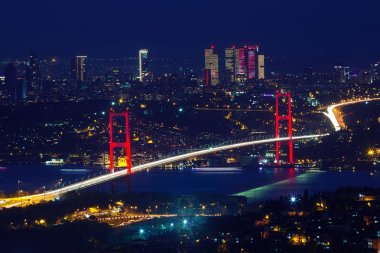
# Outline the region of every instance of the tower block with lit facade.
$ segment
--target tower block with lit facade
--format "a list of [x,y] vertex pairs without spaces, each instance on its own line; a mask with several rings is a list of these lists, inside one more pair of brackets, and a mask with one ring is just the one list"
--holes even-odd
[[205,49],[205,82],[206,86],[212,85],[213,86],[219,84],[219,59],[214,46],[209,47],[211,48]]
[[259,45],[245,45],[247,46],[237,47],[233,46],[225,49],[225,67],[226,81],[234,83],[239,81],[239,83],[249,81],[263,79],[265,78],[264,66],[265,62],[264,55],[259,53]]
[[[284,93],[277,91],[276,92],[276,105],[275,126],[275,131],[276,138],[280,138],[280,127],[283,125],[280,123],[284,121],[287,122],[287,126],[289,141],[288,139],[289,159],[289,164],[294,164],[293,151],[293,143],[292,134],[293,130],[292,121],[292,110],[291,93],[289,92]],[[284,114],[280,114],[280,102],[279,104],[281,98],[285,98],[287,101],[287,113],[283,115]],[[276,164],[279,165],[280,163],[280,148],[281,142],[277,140],[276,145]]]
[[[113,173],[114,171],[114,153],[115,149],[123,149],[125,153],[125,155],[124,156],[119,158],[119,168],[125,166],[128,172],[128,175],[132,173],[131,169],[132,167],[131,156],[131,152],[129,120],[129,112],[128,108],[124,110],[126,111],[120,112],[116,112],[111,107],[110,112],[110,122],[109,126],[110,136],[110,153],[109,157],[110,163],[110,172]],[[114,127],[116,126],[116,122],[114,122],[114,117],[119,117],[124,118],[125,122],[125,141],[119,142],[115,142],[114,139]]]

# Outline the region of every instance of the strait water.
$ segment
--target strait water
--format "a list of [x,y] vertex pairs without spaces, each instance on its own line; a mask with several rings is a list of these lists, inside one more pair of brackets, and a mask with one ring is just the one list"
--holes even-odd
[[[248,197],[250,202],[273,198],[283,195],[302,194],[306,188],[310,193],[317,191],[334,190],[338,187],[345,186],[363,186],[380,187],[380,173],[361,170],[351,171],[328,171],[310,172],[310,170],[286,169],[266,169],[252,168],[227,172],[200,172],[189,169],[175,170],[154,169],[147,172],[139,172],[130,177],[126,177],[115,180],[111,183],[107,183],[93,187],[93,190],[107,191],[111,190],[143,192],[165,192],[173,194],[189,194],[203,192],[219,194],[235,194]],[[0,191],[7,193],[16,192],[19,185],[21,190],[31,192],[38,190],[42,193],[44,185],[49,190],[93,175],[106,172],[102,167],[92,167],[70,166],[11,166],[4,170],[0,170]]]

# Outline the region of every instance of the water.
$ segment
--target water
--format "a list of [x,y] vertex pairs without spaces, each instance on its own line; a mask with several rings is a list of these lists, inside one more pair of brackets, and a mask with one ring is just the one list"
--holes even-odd
[[57,188],[61,185],[66,185],[95,174],[96,173],[106,172],[100,167],[90,167],[70,165],[60,166],[43,166],[45,165],[37,166],[21,165],[19,166],[9,166],[4,170],[0,170],[0,192],[11,193],[17,191],[18,187],[22,190],[32,193],[33,192],[42,190],[44,185],[47,189],[45,190]]
[[[363,170],[337,172],[333,171],[323,172],[311,172],[307,170],[283,169],[266,169],[252,168],[239,171],[225,172],[196,172],[190,169],[176,170],[155,169],[148,171],[136,173],[131,177],[120,178],[111,183],[106,183],[92,189],[106,191],[111,190],[145,192],[165,192],[173,194],[189,194],[201,192],[220,194],[234,194],[247,197],[250,202],[273,198],[283,195],[302,194],[306,188],[310,193],[317,191],[333,190],[342,186],[363,186],[380,187],[380,173],[373,173]],[[40,191],[44,185],[48,189],[56,188],[61,184],[66,184],[92,175],[107,172],[102,167],[64,166],[11,166],[4,171],[0,172],[0,191],[7,193],[16,192],[18,185],[17,181],[21,179],[20,188],[29,192]],[[58,183],[61,178],[63,183]]]

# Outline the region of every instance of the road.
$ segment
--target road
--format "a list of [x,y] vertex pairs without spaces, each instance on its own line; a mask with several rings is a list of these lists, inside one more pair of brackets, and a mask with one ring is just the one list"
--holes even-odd
[[323,114],[327,116],[331,122],[336,132],[341,130],[343,126],[339,122],[337,117],[334,111],[335,108],[349,105],[359,103],[368,102],[373,101],[380,100],[380,98],[366,98],[364,99],[358,99],[354,100],[344,101],[340,103],[331,105],[327,107],[327,112],[323,112]]
[[[27,205],[52,200],[66,193],[78,190],[96,185],[110,181],[127,175],[127,170],[116,171],[116,172],[91,178],[78,183],[72,184],[62,188],[50,191],[44,193],[26,196],[10,198],[0,199],[0,207],[7,208],[18,206]],[[160,160],[136,166],[132,168],[132,173],[134,173],[164,165],[170,163],[179,161],[194,157],[210,154],[211,153],[239,148],[255,145],[271,143],[279,141],[285,141],[289,140],[289,137],[284,137],[280,138],[274,138],[259,140],[248,141],[244,142],[219,146],[197,151],[162,159]],[[318,138],[329,134],[315,134],[313,135],[293,136],[293,140],[300,140]]]
[[[44,193],[26,196],[10,198],[0,199],[0,208],[10,208],[10,207],[26,205],[52,200],[68,192],[75,191],[110,181],[127,175],[127,170],[122,170],[116,172],[91,178],[78,183],[72,184],[62,188],[50,191]],[[287,136],[279,139],[273,138],[259,140],[249,141],[238,143],[220,146],[192,152],[167,158],[141,165],[136,166],[132,168],[132,173],[134,173],[145,170],[161,166],[166,164],[183,160],[193,157],[205,155],[216,152],[249,146],[289,140]],[[342,128],[334,112],[335,108],[358,103],[380,100],[380,98],[365,98],[363,99],[359,99],[346,101],[328,106],[327,111],[323,113],[328,117],[336,131],[340,131]],[[316,134],[314,135],[294,136],[293,140],[309,139],[322,137],[329,134]]]

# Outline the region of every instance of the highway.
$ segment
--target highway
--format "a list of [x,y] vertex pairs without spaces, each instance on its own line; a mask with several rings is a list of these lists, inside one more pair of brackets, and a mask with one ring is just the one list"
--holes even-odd
[[[7,208],[18,206],[26,205],[52,200],[66,193],[79,190],[113,180],[127,175],[127,170],[121,170],[108,174],[99,176],[92,178],[57,189],[38,194],[11,198],[0,199],[0,207]],[[280,138],[272,138],[260,140],[255,140],[213,147],[197,151],[187,153],[167,158],[136,166],[132,168],[132,173],[134,173],[164,165],[170,163],[179,161],[194,157],[210,154],[211,153],[239,148],[255,145],[271,143],[279,141],[285,141],[289,140],[289,137],[282,137]],[[318,138],[328,135],[329,134],[315,134],[313,135],[293,136],[292,140],[300,140]]]
[[[86,188],[110,181],[127,175],[127,170],[121,170],[113,173],[103,175],[92,178],[60,188],[55,190],[47,191],[43,193],[26,196],[0,199],[0,207],[6,208],[31,204],[52,200],[66,193]],[[136,166],[132,168],[132,173],[134,173],[168,164],[170,163],[179,161],[194,157],[205,155],[216,152],[249,146],[289,140],[288,137],[277,138],[273,138],[258,140],[247,141],[238,143],[219,146],[191,152],[166,158],[141,165]],[[334,112],[335,108],[358,103],[380,100],[380,98],[363,98],[365,99],[350,100],[328,106],[326,112],[322,112],[329,118],[335,130],[339,132],[342,128]],[[313,135],[294,136],[292,140],[299,140],[317,138],[329,135],[327,134],[315,134]]]
[[324,116],[325,114],[331,122],[335,130],[336,131],[340,131],[342,128],[342,126],[340,125],[338,120],[334,112],[334,110],[335,108],[349,105],[359,103],[368,102],[378,100],[380,100],[380,98],[364,98],[366,99],[361,99],[346,101],[336,104],[331,105],[327,107],[327,112],[323,112]]

